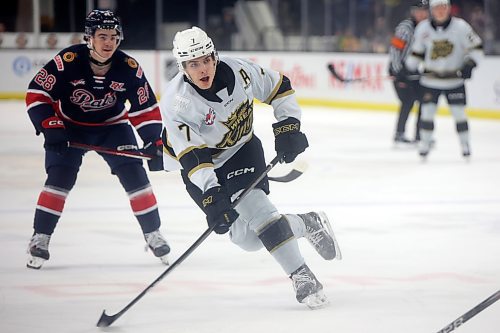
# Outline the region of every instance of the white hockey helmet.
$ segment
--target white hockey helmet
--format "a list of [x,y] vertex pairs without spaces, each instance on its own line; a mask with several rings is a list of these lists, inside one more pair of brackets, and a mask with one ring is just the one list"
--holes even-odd
[[432,7],[440,5],[450,5],[450,1],[448,0],[430,0],[429,2],[429,6]]
[[217,63],[218,59],[217,52],[211,39],[203,30],[195,26],[193,27],[176,33],[173,42],[173,54],[176,60],[179,71],[185,73],[183,65],[183,62],[201,57],[212,53]]

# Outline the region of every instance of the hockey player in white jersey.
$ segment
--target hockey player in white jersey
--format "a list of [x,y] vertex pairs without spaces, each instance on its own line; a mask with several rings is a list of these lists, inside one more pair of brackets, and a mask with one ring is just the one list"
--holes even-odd
[[306,137],[300,130],[300,119],[301,113],[288,78],[272,70],[266,69],[246,60],[218,56],[212,41],[202,29],[194,27],[175,34],[173,50],[180,72],[168,85],[162,97],[161,110],[166,133],[164,139],[165,150],[178,160],[182,167],[181,173],[188,192],[206,215],[209,226],[216,225],[215,232],[221,235],[229,231],[231,240],[246,251],[255,251],[265,247],[290,277],[296,293],[296,299],[314,309],[324,306],[328,303],[321,284],[306,264],[298,246],[297,239],[304,236],[325,260],[342,258],[327,217],[323,212],[313,212],[295,215],[282,215],[268,199],[269,183],[267,177],[233,209],[230,202],[266,169],[262,144],[253,131],[253,98],[273,106],[277,122],[273,124],[276,152],[284,154],[284,162],[290,163],[309,146]]
[[407,60],[406,65],[411,70],[416,70],[423,63],[423,74],[420,80],[422,101],[419,155],[426,159],[430,149],[434,127],[434,120],[439,96],[443,94],[447,100],[452,114],[456,122],[456,129],[458,133],[463,157],[468,158],[471,154],[469,138],[469,128],[467,118],[465,113],[466,95],[464,80],[471,78],[472,71],[480,61],[483,55],[481,38],[476,34],[468,23],[462,19],[450,16],[451,8],[449,0],[430,0],[430,7],[431,17],[418,25],[415,32],[411,56]]

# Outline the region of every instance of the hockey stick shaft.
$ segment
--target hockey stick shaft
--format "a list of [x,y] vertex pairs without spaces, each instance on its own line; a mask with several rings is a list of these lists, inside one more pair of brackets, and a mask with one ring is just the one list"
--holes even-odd
[[70,142],[68,147],[80,149],[88,151],[95,151],[101,153],[109,154],[111,155],[122,156],[139,159],[149,160],[153,158],[153,156],[146,154],[142,153],[140,150],[136,151],[126,150],[119,150],[98,146],[74,142]]
[[[98,146],[74,142],[70,142],[69,147],[80,149],[88,151],[94,151],[111,155],[128,157],[138,159],[149,160],[153,158],[153,156],[143,153],[140,150],[136,151],[129,151],[131,150],[124,151]],[[267,178],[271,181],[280,182],[289,182],[294,180],[302,175],[304,171],[297,169],[292,169],[288,174],[281,176],[274,177],[270,176]]]
[[[107,315],[105,309],[103,312],[97,323],[97,327],[108,327],[120,317],[137,302],[152,288],[174,269],[184,261],[212,232],[216,225],[213,225],[206,230],[186,251],[146,288],[120,311],[113,315]],[[278,155],[269,163],[264,171],[238,196],[230,207],[234,208],[258,185],[271,170],[282,158],[282,156]]]
[[500,297],[500,290],[499,290],[476,306],[461,316],[445,327],[436,333],[446,333],[450,332],[454,330],[476,315],[483,310],[497,301]]
[[[394,80],[394,76],[377,76],[369,77],[355,78],[349,79],[345,78],[338,73],[335,68],[333,64],[328,64],[328,68],[332,75],[339,81],[343,83],[357,83],[369,81],[382,80]],[[420,77],[420,75],[411,75],[407,77],[410,80],[418,80]]]
[[[342,76],[337,72],[333,64],[329,64],[328,68],[332,75],[339,81],[343,83],[359,83],[369,81],[384,80],[386,79],[393,80],[396,78],[393,76],[379,76],[367,77],[355,78],[349,79]],[[406,76],[406,80],[415,81],[419,80],[422,76],[434,78],[439,79],[452,79],[461,78],[461,73],[457,71],[458,72],[451,72],[439,74],[437,73],[425,72],[421,74],[417,74],[411,75]]]

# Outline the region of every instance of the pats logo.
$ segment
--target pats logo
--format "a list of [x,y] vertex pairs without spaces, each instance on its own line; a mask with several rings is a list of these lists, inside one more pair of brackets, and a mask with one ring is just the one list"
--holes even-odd
[[212,125],[214,123],[216,116],[215,112],[213,108],[210,108],[208,112],[205,117],[205,124],[208,125]]
[[92,93],[83,89],[76,89],[70,98],[70,101],[74,104],[78,105],[85,112],[95,112],[103,110],[107,108],[111,108],[115,105],[117,98],[114,92],[110,92],[106,94],[103,98],[99,99],[95,97]]

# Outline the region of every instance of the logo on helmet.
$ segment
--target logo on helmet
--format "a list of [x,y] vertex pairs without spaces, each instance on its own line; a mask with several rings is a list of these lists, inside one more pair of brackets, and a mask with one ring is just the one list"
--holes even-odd
[[195,26],[192,27],[192,28],[177,32],[173,41],[173,54],[176,60],[179,71],[185,73],[183,62],[212,54],[214,57],[216,62],[218,62],[218,55],[211,38],[201,29]]

